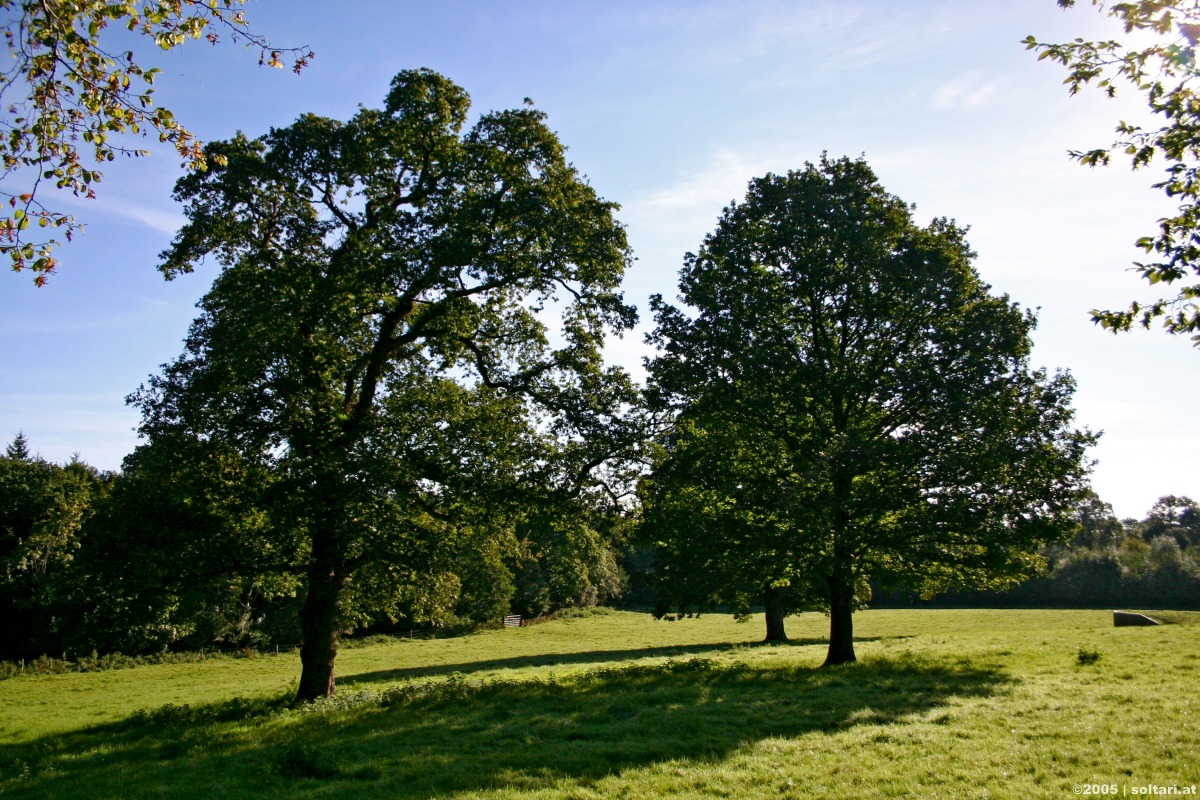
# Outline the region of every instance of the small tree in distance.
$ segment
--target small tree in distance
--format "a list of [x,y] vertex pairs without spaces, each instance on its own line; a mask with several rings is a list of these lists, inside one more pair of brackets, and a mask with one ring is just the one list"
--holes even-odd
[[94,503],[107,494],[115,476],[100,472],[76,458],[65,464],[54,464],[32,454],[25,436],[19,432],[0,457],[0,614],[5,622],[0,628],[0,660],[29,659],[48,652],[60,652],[67,634],[68,606],[66,599],[74,581],[75,560],[84,537],[84,525],[91,515]]
[[[652,399],[679,414],[680,428],[647,484],[644,535],[658,548],[667,597],[703,599],[712,587],[756,580],[758,597],[783,590],[802,600],[815,585],[831,620],[827,665],[854,661],[852,611],[868,579],[909,582],[930,593],[956,585],[1001,586],[1035,569],[1041,547],[1072,529],[1072,513],[1085,489],[1085,450],[1097,437],[1072,427],[1070,375],[1030,369],[1028,360],[1035,318],[979,280],[963,230],[943,218],[919,228],[905,203],[885,192],[864,160],[822,160],[816,166],[752,181],[745,201],[729,205],[697,254],[688,254],[680,277],[681,308],[652,297],[657,326],[650,339],[660,351],[649,363]],[[681,557],[694,568],[670,568]]]
[[717,415],[701,400],[681,411],[671,432],[661,443],[654,474],[642,482],[643,502],[642,537],[657,555],[653,581],[658,591],[655,613],[660,617],[674,612],[695,613],[718,605],[730,608],[740,619],[748,619],[753,604],[761,603],[766,613],[766,642],[786,642],[785,616],[807,608],[822,607],[822,592],[812,586],[801,559],[795,558],[785,495],[780,495],[775,481],[767,479],[787,457],[778,452],[779,441],[758,435],[756,428],[726,415]]
[[28,447],[28,442],[23,432],[18,432],[11,443],[5,446],[5,457],[12,460],[19,461],[29,461],[32,457]]

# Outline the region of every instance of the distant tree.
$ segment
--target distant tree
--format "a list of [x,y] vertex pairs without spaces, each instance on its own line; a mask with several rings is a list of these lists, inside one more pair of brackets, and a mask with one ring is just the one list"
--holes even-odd
[[1150,545],[1141,539],[1129,537],[1123,542],[1118,552],[1118,557],[1121,568],[1128,575],[1135,577],[1142,577],[1151,570],[1150,553]]
[[1125,526],[1115,517],[1111,505],[1102,501],[1094,492],[1088,492],[1077,507],[1074,514],[1077,526],[1070,545],[1075,548],[1104,549],[1118,547],[1126,535]]
[[23,435],[19,435],[0,460],[0,620],[0,659],[28,658],[57,650],[62,643],[60,627],[66,589],[70,583],[68,574],[82,541],[82,526],[92,512],[93,504],[107,492],[113,478],[77,460],[62,466],[29,456]]
[[1120,607],[1126,598],[1123,588],[1123,565],[1115,549],[1093,549],[1081,548],[1074,551],[1056,564],[1048,580],[1033,583],[1044,584],[1036,598],[1040,603],[1062,607]]
[[621,517],[612,511],[607,512],[559,497],[545,499],[515,530],[519,546],[514,572],[515,594],[512,601],[515,610],[535,617],[563,608],[591,606],[618,598],[625,591],[627,578],[617,561],[615,546]]
[[1200,544],[1200,505],[1187,496],[1161,496],[1148,512],[1147,516],[1139,525],[1140,535],[1148,541],[1164,535],[1171,537],[1182,547]]
[[139,448],[124,460],[122,473],[107,496],[93,506],[66,590],[67,614],[74,621],[63,637],[68,652],[149,652],[171,647],[202,647],[219,644],[295,643],[298,639],[296,612],[304,566],[304,535],[284,524],[277,524],[264,507],[274,487],[271,474],[260,465],[241,458],[237,451],[211,440],[164,435]]
[[[1148,129],[1122,121],[1116,128],[1117,140],[1110,146],[1070,153],[1071,157],[1088,166],[1108,165],[1114,153],[1129,157],[1134,170],[1146,166],[1159,157],[1164,163],[1164,178],[1153,186],[1180,204],[1175,214],[1158,221],[1158,232],[1136,242],[1153,260],[1133,265],[1150,285],[1180,283],[1178,293],[1146,305],[1135,301],[1124,311],[1091,311],[1094,321],[1114,332],[1129,330],[1135,321],[1145,327],[1160,317],[1167,332],[1188,335],[1200,346],[1200,242],[1200,94],[1197,90],[1200,63],[1195,56],[1200,29],[1200,5],[1191,0],[1141,0],[1108,4],[1101,0],[1091,2],[1121,22],[1126,33],[1151,34],[1151,45],[1140,35],[1137,46],[1113,40],[1094,42],[1081,39],[1059,44],[1039,42],[1032,35],[1025,39],[1026,48],[1039,51],[1038,58],[1059,62],[1069,71],[1065,82],[1072,96],[1089,83],[1113,98],[1123,82],[1144,96],[1149,110],[1163,121],[1161,127]],[[1057,0],[1063,9],[1075,6],[1075,0]]]
[[[681,469],[684,474],[715,476],[695,490],[691,514],[706,537],[718,529],[724,507],[739,507],[745,526],[729,529],[729,536],[770,537],[766,547],[749,542],[750,559],[762,558],[772,584],[799,576],[821,587],[831,618],[827,665],[855,660],[852,615],[859,587],[870,579],[915,582],[927,594],[952,586],[1001,586],[1036,569],[1039,549],[1069,533],[1072,513],[1085,491],[1085,451],[1096,437],[1072,428],[1072,379],[1030,369],[1028,362],[1034,317],[988,289],[970,265],[972,256],[961,229],[943,219],[919,228],[905,203],[885,192],[864,160],[824,159],[816,166],[752,181],[745,202],[729,205],[697,254],[687,255],[679,284],[684,309],[652,297],[658,327],[650,338],[661,352],[649,363],[653,395],[659,404],[702,419],[702,431],[729,430],[742,446],[669,450],[652,480],[674,473],[673,459],[712,458]],[[666,539],[688,535],[686,525],[675,524],[658,533],[667,552],[689,548]]]
[[[450,562],[472,536],[511,536],[537,491],[602,499],[622,477],[615,465],[640,441],[640,429],[628,411],[637,398],[627,374],[600,361],[605,332],[630,328],[637,316],[617,292],[629,256],[624,231],[613,218],[614,205],[600,199],[565,160],[562,145],[533,108],[484,114],[465,132],[469,96],[445,77],[423,70],[398,74],[382,109],[362,109],[347,123],[308,115],[255,141],[242,137],[208,146],[210,170],[182,178],[175,189],[189,220],[164,256],[163,272],[177,276],[212,254],[223,267],[188,336],[184,353],[131,399],[143,412],[142,432],[151,442],[168,435],[214,442],[273,475],[267,514],[304,539],[301,701],[331,694],[339,635],[364,607],[377,614],[411,607],[432,616],[456,601],[461,583]],[[546,323],[556,311],[563,323],[554,347]]]
[[11,443],[5,447],[5,457],[11,460],[18,461],[31,461],[32,457],[28,447],[28,442],[23,432],[18,432]]
[[828,607],[824,592],[814,590],[795,548],[790,492],[781,492],[776,476],[789,468],[789,455],[776,438],[761,436],[754,425],[746,425],[721,406],[711,407],[701,399],[683,410],[658,454],[652,475],[643,481],[642,541],[658,554],[651,578],[657,594],[656,614],[695,613],[718,606],[727,607],[744,620],[754,604],[762,604],[766,619],[766,641],[786,641],[785,617],[792,612]]
[[0,251],[17,271],[31,269],[39,286],[58,266],[52,250],[61,243],[54,239],[30,240],[29,225],[64,230],[67,241],[82,227],[73,216],[43,203],[47,183],[89,199],[102,176],[99,167],[118,156],[144,156],[148,151],[123,144],[121,136],[154,133],[159,140],[173,145],[186,167],[204,170],[208,156],[194,135],[166,108],[154,106],[152,85],[160,70],[148,67],[125,43],[118,48],[111,28],[123,28],[145,37],[156,49],[169,50],[201,36],[215,45],[224,32],[258,50],[260,63],[282,68],[282,57],[292,58],[294,71],[299,72],[313,55],[304,48],[278,49],[248,27],[241,8],[245,0],[158,0],[142,3],[137,0],[0,0],[1,28],[10,58],[0,73],[0,100],[7,112],[0,123],[0,197],[8,200],[6,213],[0,216]]
[[[949,604],[979,607],[1032,607],[1200,609],[1200,550],[1189,537],[1189,522],[1198,518],[1194,502],[1185,497],[1165,496],[1157,501],[1145,520],[1114,520],[1110,506],[1090,491],[1081,500],[1074,513],[1076,527],[1071,541],[1049,546],[1045,552],[1051,568],[1039,576],[1004,591],[960,591],[948,593]],[[883,604],[912,601],[902,594],[883,592]]]

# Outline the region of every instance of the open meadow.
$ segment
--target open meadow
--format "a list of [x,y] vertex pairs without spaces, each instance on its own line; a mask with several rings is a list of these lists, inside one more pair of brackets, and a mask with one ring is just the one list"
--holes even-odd
[[1200,627],[1186,614],[1159,628],[1114,628],[1109,611],[875,610],[855,615],[858,664],[822,670],[828,619],[817,613],[788,618],[789,645],[760,645],[762,618],[741,625],[721,614],[666,623],[638,613],[600,611],[520,629],[488,630],[454,639],[381,641],[343,649],[338,659],[340,693],[335,699],[299,709],[288,706],[300,668],[296,654],[225,658],[88,673],[18,676],[0,682],[0,794],[12,798],[205,798],[254,796],[344,798],[931,797],[1062,798],[1078,794],[1137,796],[1200,785]]

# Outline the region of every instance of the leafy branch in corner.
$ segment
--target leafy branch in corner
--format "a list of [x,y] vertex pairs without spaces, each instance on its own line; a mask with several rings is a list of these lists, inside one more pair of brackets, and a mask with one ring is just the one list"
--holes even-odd
[[[4,20],[0,27],[10,57],[0,77],[0,186],[0,254],[10,259],[13,271],[32,270],[40,287],[59,265],[52,252],[61,245],[59,231],[68,242],[84,227],[74,216],[42,201],[47,185],[91,200],[102,177],[101,166],[119,156],[142,157],[150,151],[122,143],[122,135],[152,135],[174,147],[186,168],[203,171],[208,165],[203,143],[166,108],[153,104],[153,86],[160,69],[146,67],[133,50],[115,51],[109,47],[114,26],[145,36],[161,50],[171,50],[189,40],[202,39],[216,45],[224,34],[259,52],[259,64],[282,69],[286,58],[298,74],[314,55],[305,48],[277,48],[249,28],[241,7],[245,0],[158,0],[142,3],[131,0],[0,0]],[[33,236],[33,226],[44,232]]]
[[[1061,63],[1069,72],[1064,82],[1072,96],[1089,83],[1112,98],[1123,83],[1143,94],[1150,112],[1163,123],[1158,128],[1146,128],[1122,120],[1116,127],[1117,139],[1108,147],[1069,152],[1071,157],[1086,166],[1108,166],[1114,154],[1127,157],[1135,170],[1146,166],[1158,157],[1165,163],[1163,179],[1152,185],[1178,203],[1177,213],[1159,220],[1157,233],[1139,238],[1135,244],[1151,256],[1145,263],[1135,262],[1133,267],[1151,285],[1179,286],[1176,293],[1149,303],[1132,302],[1126,310],[1092,310],[1093,321],[1114,332],[1129,331],[1135,322],[1146,329],[1158,318],[1171,334],[1188,334],[1200,348],[1200,283],[1192,280],[1200,275],[1200,96],[1197,92],[1196,46],[1200,38],[1200,2],[1193,0],[1122,2],[1108,6],[1101,0],[1092,0],[1094,5],[1122,23],[1125,34],[1146,33],[1160,37],[1156,42],[1140,49],[1115,40],[1092,42],[1078,38],[1069,43],[1055,44],[1040,42],[1031,35],[1024,40],[1027,49],[1038,51],[1038,58]],[[1058,0],[1059,7],[1072,8],[1075,0]]]

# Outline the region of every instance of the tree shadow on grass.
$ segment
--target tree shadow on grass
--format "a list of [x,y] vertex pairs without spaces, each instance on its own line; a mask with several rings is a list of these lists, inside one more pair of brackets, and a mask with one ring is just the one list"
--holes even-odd
[[[679,656],[721,652],[745,648],[803,646],[827,646],[827,638],[803,638],[781,643],[770,643],[758,641],[664,646],[660,647],[563,653],[550,653],[423,667],[400,668],[342,675],[337,676],[338,687],[364,688],[365,684],[447,675],[455,673],[470,674],[480,672],[533,667],[604,663],[633,659]],[[877,641],[882,637],[855,637],[855,643]]]
[[281,701],[216,705],[200,709],[168,709],[79,733],[49,737],[30,746],[0,748],[1,790],[9,797],[204,797],[266,793],[284,797],[361,798],[413,798],[510,788],[531,790],[589,785],[608,776],[664,762],[714,764],[763,739],[832,733],[859,725],[896,723],[944,706],[955,698],[994,694],[1011,681],[997,668],[964,661],[901,656],[830,669],[723,656],[613,665],[573,675],[472,681],[459,673],[444,679],[405,683],[381,693],[352,693],[316,707],[287,710]]

